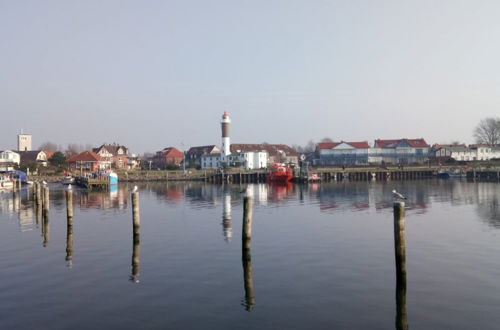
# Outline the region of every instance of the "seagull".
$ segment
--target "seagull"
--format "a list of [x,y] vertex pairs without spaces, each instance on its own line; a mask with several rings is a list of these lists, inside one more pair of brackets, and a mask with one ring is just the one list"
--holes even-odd
[[393,195],[395,198],[402,199],[406,200],[408,198],[403,195],[399,193],[395,190],[392,190]]
[[43,185],[47,185],[47,183],[44,179],[42,182]]
[[68,184],[67,190],[72,190],[72,185],[70,184]]
[[138,189],[137,185],[135,185],[132,191],[133,192],[137,192],[138,190]]

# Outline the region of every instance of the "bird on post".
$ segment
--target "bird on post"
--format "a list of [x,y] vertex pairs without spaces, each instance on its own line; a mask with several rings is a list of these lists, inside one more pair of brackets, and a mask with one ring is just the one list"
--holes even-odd
[[72,185],[70,184],[68,184],[67,190],[72,190]]
[[138,190],[138,189],[137,185],[135,185],[132,191],[133,192],[137,192]]
[[408,198],[406,197],[400,193],[395,190],[392,190],[393,196],[397,199],[401,199],[405,200]]

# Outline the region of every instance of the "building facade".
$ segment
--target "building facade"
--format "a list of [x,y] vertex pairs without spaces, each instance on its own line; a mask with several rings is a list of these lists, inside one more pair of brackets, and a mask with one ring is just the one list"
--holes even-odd
[[127,168],[129,153],[128,148],[124,146],[116,144],[104,144],[97,148],[93,148],[92,151],[111,163],[114,168],[120,169]]
[[186,167],[189,167],[202,168],[202,156],[206,155],[219,154],[221,153],[221,150],[214,145],[208,145],[204,146],[200,146],[192,147],[187,151],[186,156]]
[[170,165],[180,166],[183,162],[184,156],[183,152],[179,150],[174,147],[167,147],[162,150],[157,152],[153,158],[153,163],[156,168],[164,169]]
[[0,151],[0,171],[10,171],[15,169],[15,167],[19,166],[21,161],[21,159],[19,153],[9,150],[3,150],[5,151]]
[[32,149],[32,135],[26,134],[19,134],[18,137],[18,151],[31,151]]
[[92,172],[102,170],[106,170],[111,169],[112,163],[109,159],[104,158],[92,151],[88,150],[81,153],[72,156],[68,159],[68,163],[71,170],[78,171],[88,171]]
[[316,147],[316,158],[313,163],[318,166],[329,166],[327,165],[340,166],[365,165],[370,162],[370,147],[367,141],[359,142],[346,142],[343,141],[339,142],[330,142],[318,143]]

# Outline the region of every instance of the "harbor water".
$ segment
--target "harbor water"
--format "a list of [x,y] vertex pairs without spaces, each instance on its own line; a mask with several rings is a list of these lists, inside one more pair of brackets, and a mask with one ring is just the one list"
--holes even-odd
[[[69,227],[64,185],[50,184],[49,207],[46,217],[36,205],[31,187],[25,187],[19,192],[0,192],[0,329],[402,329],[499,329],[500,320],[500,184],[447,180],[422,180],[399,182],[342,182],[302,185],[217,185],[201,183],[159,183],[137,184],[140,221],[140,239],[133,232],[131,192],[134,184],[123,184],[107,192],[94,192],[73,188],[73,216]],[[404,290],[397,286],[394,245],[393,188],[406,196],[405,207],[406,282]],[[242,248],[243,196],[252,198],[252,234],[248,249]]]

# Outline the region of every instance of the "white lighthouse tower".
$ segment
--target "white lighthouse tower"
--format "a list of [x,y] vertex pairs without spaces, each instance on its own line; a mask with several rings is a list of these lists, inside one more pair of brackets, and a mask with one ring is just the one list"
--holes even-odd
[[231,122],[231,120],[227,112],[224,112],[221,122],[222,134],[222,149],[222,161],[227,163],[228,161],[228,156],[231,154],[230,149],[230,135],[229,131]]

